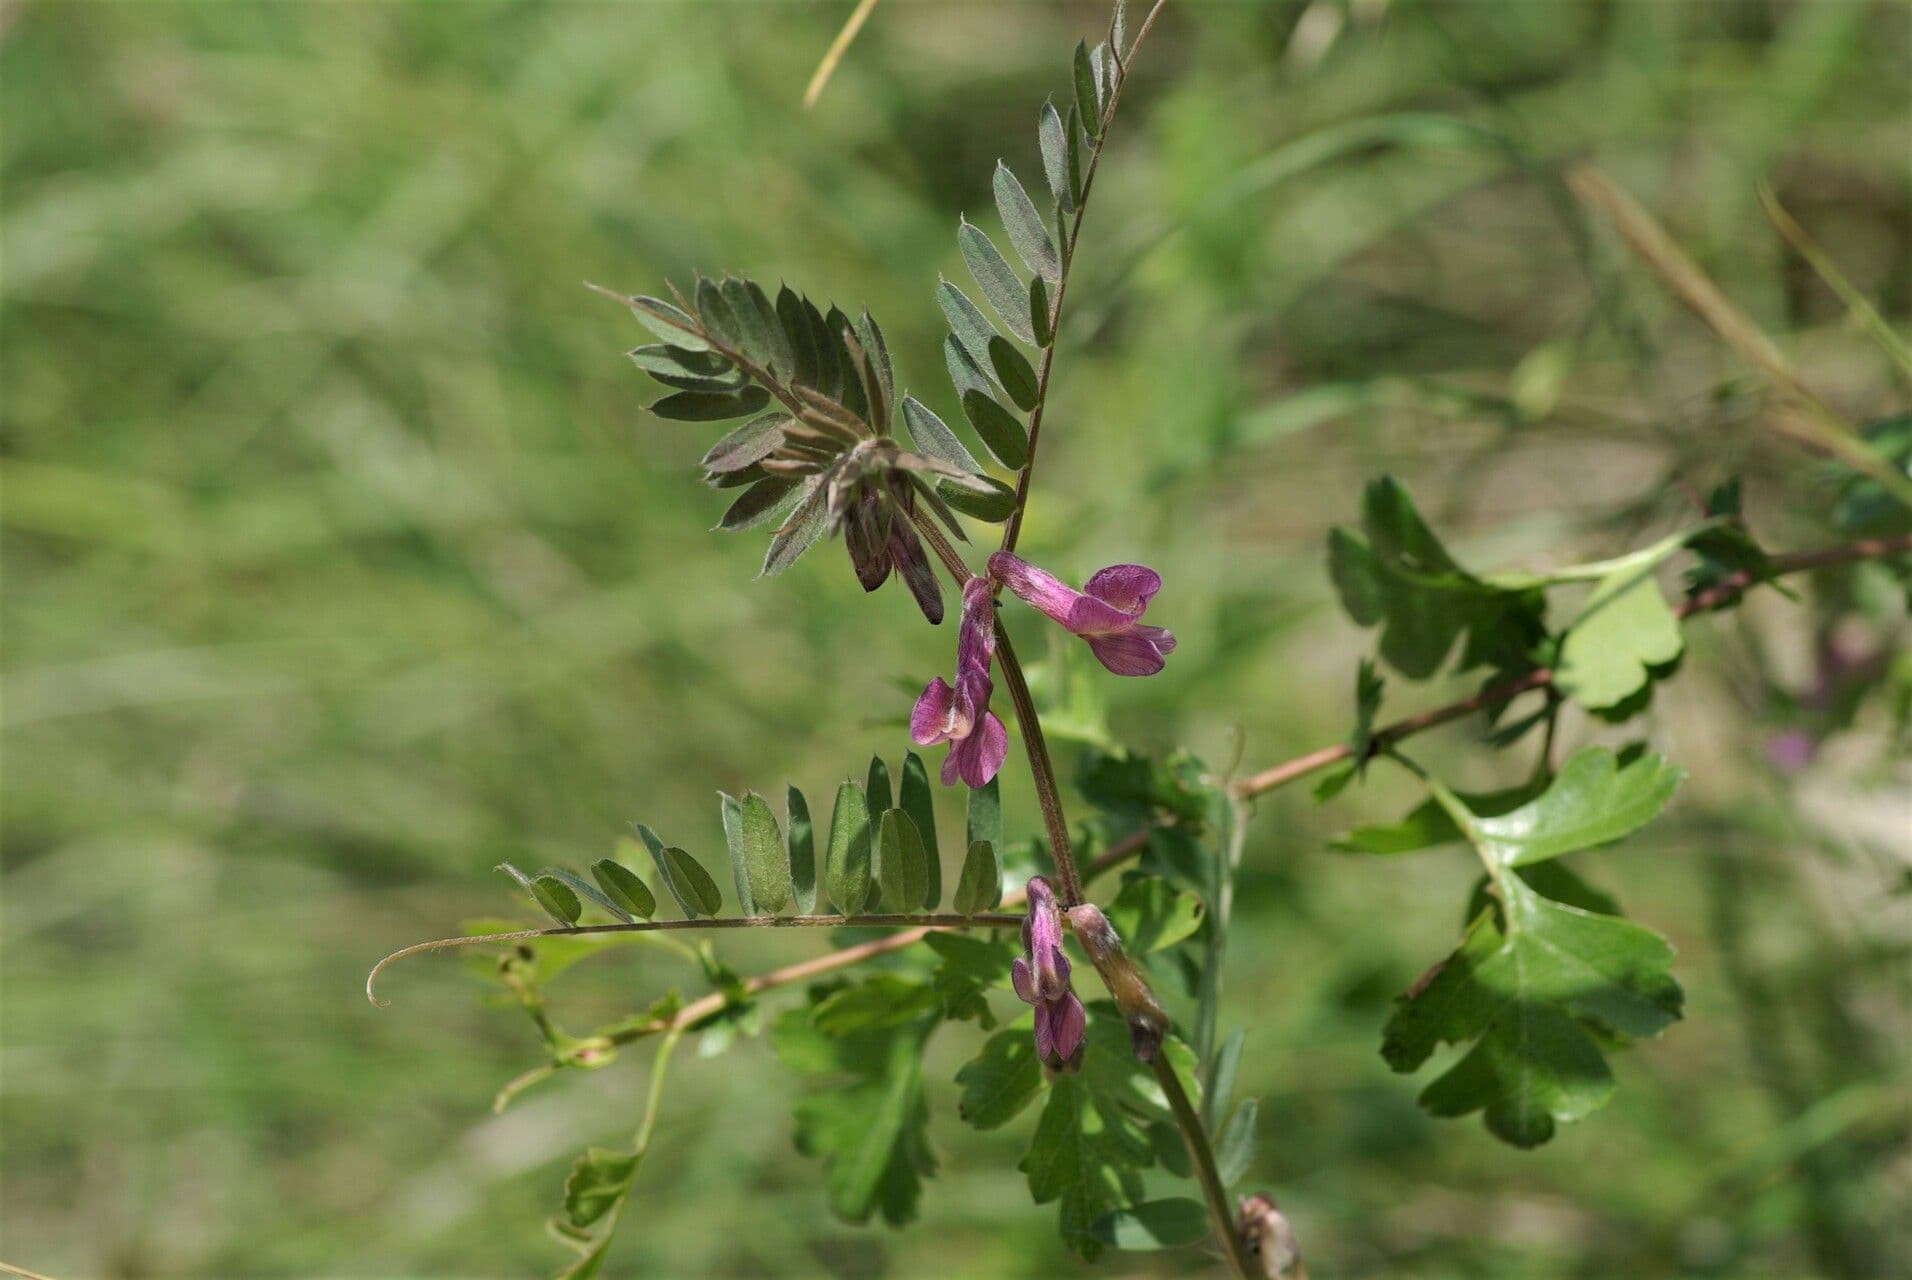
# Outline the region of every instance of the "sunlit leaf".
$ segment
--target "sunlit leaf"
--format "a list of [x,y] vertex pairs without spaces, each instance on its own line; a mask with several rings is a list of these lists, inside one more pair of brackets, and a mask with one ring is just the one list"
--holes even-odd
[[1038,385],[1035,372],[1022,352],[1006,339],[998,335],[988,340],[987,355],[998,382],[1016,405],[1024,411],[1033,410],[1038,400]]
[[933,793],[924,763],[915,751],[906,752],[898,787],[898,805],[911,819],[921,840],[925,858],[925,890],[921,904],[924,909],[933,911],[939,904],[942,892],[941,868],[933,802]]
[[894,912],[912,912],[918,910],[925,896],[927,879],[927,862],[924,844],[916,825],[901,808],[891,808],[882,814],[879,827],[877,877],[885,909]]
[[985,839],[970,844],[962,866],[953,904],[958,912],[969,915],[992,910],[1002,901],[1002,876],[993,844]]
[[797,912],[807,914],[814,911],[817,897],[814,826],[806,798],[795,785],[787,787],[786,804],[789,859]]
[[1041,1091],[1043,1076],[1035,1051],[1030,1018],[1025,1014],[987,1038],[979,1055],[958,1069],[954,1078],[961,1091],[957,1106],[958,1113],[969,1125],[985,1130],[1001,1127],[1020,1114]]
[[1201,1201],[1185,1198],[1174,1198],[1147,1202],[1101,1216],[1091,1225],[1090,1234],[1099,1241],[1126,1251],[1149,1251],[1181,1247],[1199,1242],[1210,1234],[1206,1207]]
[[752,899],[750,914],[775,914],[788,910],[795,895],[791,867],[783,836],[768,802],[754,791],[742,799],[740,817],[741,852]]
[[966,416],[983,442],[1004,465],[1015,470],[1026,464],[1028,453],[1028,437],[1024,425],[983,390],[971,390],[963,394],[961,402]]
[[1147,955],[1182,942],[1201,927],[1205,911],[1203,902],[1192,893],[1177,890],[1161,877],[1144,875],[1128,879],[1105,912],[1130,955]]
[[1564,639],[1555,671],[1555,686],[1587,707],[1596,709],[1614,706],[1642,689],[1650,678],[1650,669],[1673,661],[1682,652],[1683,642],[1679,624],[1650,571],[1626,567],[1598,583]]
[[845,781],[838,788],[834,805],[825,868],[825,893],[839,914],[849,915],[861,912],[870,895],[872,847],[870,813],[863,790],[853,782]]

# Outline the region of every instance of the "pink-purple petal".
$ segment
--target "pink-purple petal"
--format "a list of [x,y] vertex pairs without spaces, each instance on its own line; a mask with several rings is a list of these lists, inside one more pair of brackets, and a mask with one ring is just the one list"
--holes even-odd
[[1084,586],[1084,592],[1109,604],[1132,618],[1139,617],[1145,611],[1150,600],[1161,588],[1162,579],[1156,571],[1140,564],[1119,564],[1102,569],[1088,579]]
[[1014,594],[1065,627],[1070,626],[1070,611],[1082,596],[1053,576],[1009,552],[998,552],[989,557],[988,568],[991,576],[1002,583]]
[[969,728],[968,715],[961,699],[956,696],[956,691],[940,677],[936,677],[926,687],[913,708],[910,721],[911,738],[917,745],[926,746],[948,741],[965,735]]
[[1160,672],[1165,664],[1165,652],[1154,638],[1132,631],[1127,633],[1092,635],[1085,638],[1095,656],[1112,673],[1123,676],[1148,676]]

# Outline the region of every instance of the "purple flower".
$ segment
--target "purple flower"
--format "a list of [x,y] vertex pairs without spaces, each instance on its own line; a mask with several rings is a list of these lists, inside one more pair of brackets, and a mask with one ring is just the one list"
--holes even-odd
[[940,677],[931,681],[915,704],[910,723],[912,741],[923,747],[944,742],[952,744],[941,771],[942,783],[952,786],[959,778],[971,788],[983,787],[999,772],[1008,748],[1004,723],[987,708],[994,688],[990,676],[995,640],[992,584],[984,578],[971,578],[964,586],[954,687]]
[[1054,892],[1046,879],[1033,877],[1027,885],[1028,912],[1021,928],[1026,955],[1012,961],[1012,985],[1019,998],[1035,1007],[1034,1035],[1039,1060],[1051,1070],[1072,1072],[1079,1067],[1084,1049],[1087,1013],[1070,987],[1070,964],[1062,948],[1061,915]]
[[1052,575],[1007,552],[997,552],[988,559],[989,575],[1029,604],[1086,641],[1103,665],[1117,675],[1142,676],[1158,673],[1177,642],[1167,629],[1139,623],[1149,601],[1161,587],[1160,575],[1143,565],[1113,565],[1094,574],[1079,593]]

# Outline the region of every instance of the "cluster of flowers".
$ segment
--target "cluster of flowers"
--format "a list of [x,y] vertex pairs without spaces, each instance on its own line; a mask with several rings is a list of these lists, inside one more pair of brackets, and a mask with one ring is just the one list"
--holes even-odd
[[990,556],[985,577],[972,577],[964,586],[954,686],[938,676],[917,699],[911,718],[911,737],[918,745],[951,744],[940,775],[945,786],[960,780],[972,788],[986,785],[998,772],[1006,755],[1007,735],[1001,720],[987,708],[994,688],[990,677],[995,647],[994,594],[1002,586],[1084,640],[1104,667],[1117,675],[1142,676],[1158,673],[1177,643],[1169,630],[1139,622],[1151,598],[1161,589],[1161,577],[1143,565],[1114,565],[1095,573],[1078,592],[1050,574],[1007,551]]

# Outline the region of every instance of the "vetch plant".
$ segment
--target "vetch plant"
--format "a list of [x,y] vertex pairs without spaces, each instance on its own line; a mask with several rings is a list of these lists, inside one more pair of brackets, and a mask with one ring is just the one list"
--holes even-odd
[[[1641,713],[1683,654],[1682,622],[1791,572],[1868,558],[1905,566],[1906,433],[1853,432],[1787,373],[1777,386],[1801,414],[1794,432],[1836,458],[1855,542],[1804,553],[1772,554],[1754,540],[1727,485],[1685,531],[1612,559],[1535,574],[1463,566],[1391,478],[1368,486],[1356,526],[1330,531],[1327,569],[1349,619],[1374,633],[1379,661],[1358,664],[1348,740],[1247,775],[1223,777],[1182,751],[1161,758],[1101,745],[1080,748],[1075,785],[1093,812],[1071,816],[1024,669],[999,616],[1006,592],[1079,637],[1108,674],[1156,675],[1175,653],[1173,586],[1142,564],[1110,565],[1075,588],[1018,554],[1083,218],[1129,73],[1163,6],[1157,2],[1130,39],[1119,4],[1104,42],[1077,46],[1068,90],[1037,116],[1044,181],[1035,191],[999,165],[993,188],[1010,254],[967,220],[956,235],[982,305],[949,280],[936,293],[950,330],[942,353],[965,423],[952,426],[903,389],[876,320],[744,279],[700,280],[670,299],[612,292],[655,337],[630,358],[667,391],[650,410],[677,422],[738,422],[703,457],[706,483],[731,495],[722,530],[769,529],[762,575],[773,577],[834,536],[866,592],[899,578],[929,624],[944,620],[943,576],[959,595],[953,679],[933,678],[907,712],[913,745],[945,748],[938,780],[967,795],[963,832],[938,831],[929,763],[912,751],[839,784],[825,816],[793,785],[778,809],[759,793],[719,797],[728,887],[696,856],[641,824],[587,870],[503,868],[551,920],[549,927],[502,927],[408,947],[379,963],[444,947],[485,946],[485,971],[530,1015],[546,1057],[502,1089],[496,1105],[563,1071],[597,1069],[641,1039],[657,1042],[650,1089],[629,1145],[587,1150],[568,1177],[553,1231],[577,1252],[565,1276],[593,1275],[639,1188],[672,1054],[683,1038],[766,1034],[782,1063],[819,1084],[796,1108],[794,1143],[823,1164],[827,1205],[845,1220],[908,1223],[934,1170],[932,1122],[948,1108],[924,1070],[924,1047],[938,1034],[965,1043],[954,1110],[979,1130],[1021,1124],[1030,1136],[1018,1170],[1075,1252],[1205,1247],[1238,1276],[1305,1275],[1298,1233],[1265,1189],[1243,1185],[1257,1150],[1258,1101],[1234,1095],[1251,1028],[1223,1035],[1221,994],[1235,884],[1255,797],[1313,774],[1326,801],[1382,760],[1417,779],[1427,798],[1395,822],[1355,826],[1334,847],[1379,860],[1462,843],[1480,862],[1455,947],[1401,994],[1380,1033],[1382,1058],[1404,1075],[1432,1069],[1419,1101],[1434,1116],[1482,1115],[1488,1131],[1515,1147],[1534,1147],[1606,1103],[1614,1087],[1609,1055],[1665,1031],[1684,1009],[1671,946],[1567,862],[1631,836],[1673,800],[1682,771],[1645,744],[1585,747],[1556,764],[1556,727],[1566,704],[1618,725]],[[549,985],[569,964],[634,939],[670,947],[699,966],[711,990],[688,1002],[676,994],[580,1035],[563,1030],[549,1006]],[[1539,739],[1528,782],[1486,795],[1456,789],[1403,745],[1423,729],[1484,713],[1497,750]],[[1570,183],[1731,342],[1746,340],[1695,268],[1609,183],[1583,170]],[[857,929],[836,951],[752,977],[732,971],[707,937],[691,947],[673,935],[750,928]],[[1000,679],[1041,810],[1039,837],[1006,834],[997,789],[1010,731],[992,703]],[[1404,680],[1479,671],[1480,691],[1458,702],[1382,724],[1383,665]],[[1682,592],[1669,599],[1660,571],[1678,556],[1692,560]],[[1116,891],[1091,901],[1090,885],[1120,870]],[[1506,705],[1531,694],[1541,704],[1509,720]],[[979,531],[998,527],[993,551],[976,550]]]

